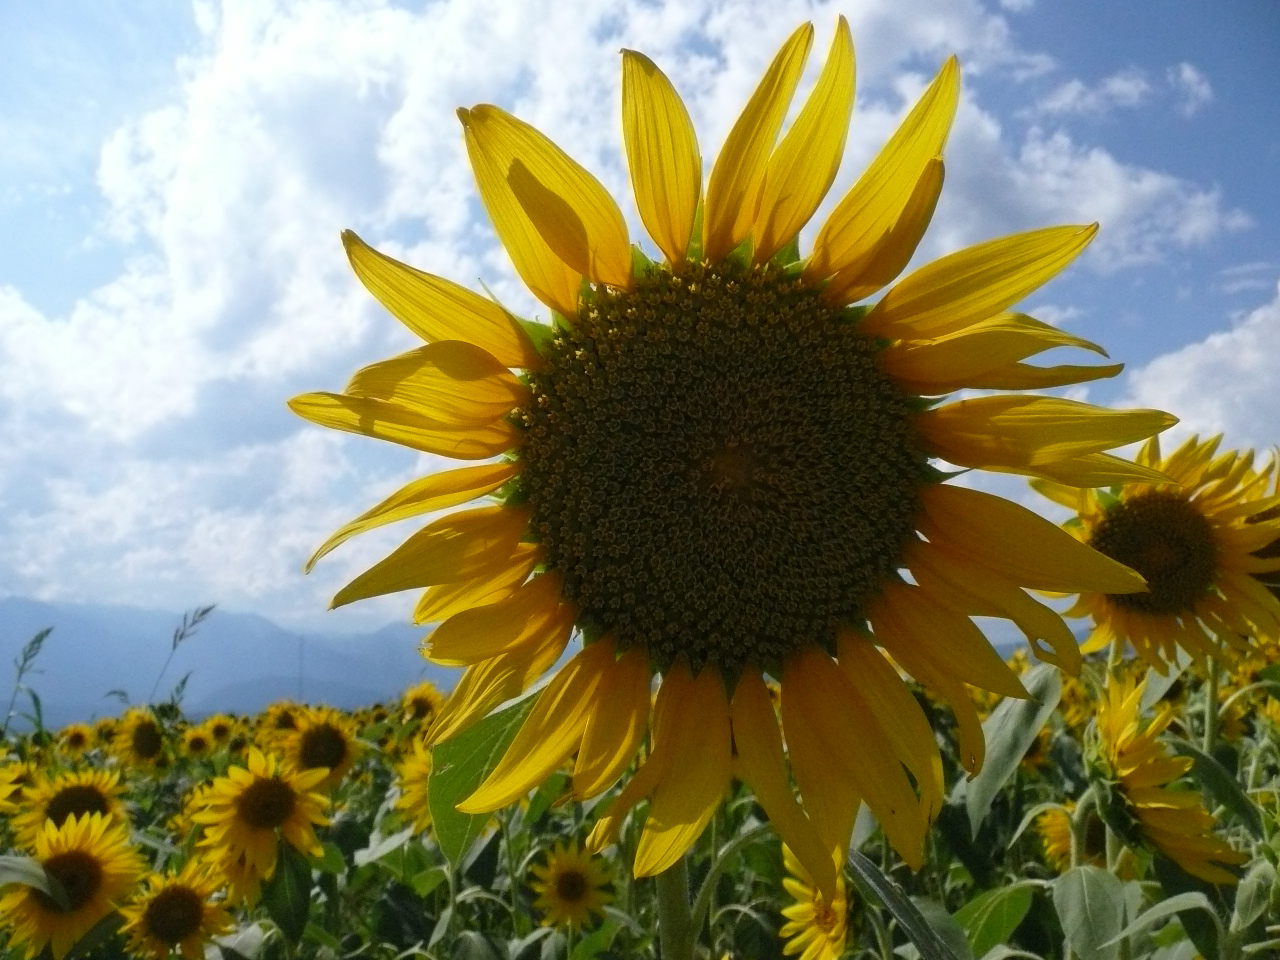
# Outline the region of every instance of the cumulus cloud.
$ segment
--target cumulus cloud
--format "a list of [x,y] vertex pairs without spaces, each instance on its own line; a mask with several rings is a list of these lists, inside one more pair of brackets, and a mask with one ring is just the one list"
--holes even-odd
[[1212,101],[1214,95],[1211,84],[1202,72],[1191,63],[1183,62],[1167,70],[1167,81],[1169,85],[1180,98],[1179,109],[1184,116],[1190,117],[1197,113],[1204,105]]
[[1160,407],[1182,418],[1176,432],[1207,434],[1225,432],[1227,445],[1264,447],[1276,441],[1274,412],[1280,405],[1280,380],[1274,373],[1280,366],[1280,283],[1272,299],[1252,310],[1227,329],[1157,358],[1129,374],[1128,399],[1137,405]]
[[1061,85],[1039,100],[1029,112],[1048,115],[1059,114],[1072,114],[1098,116],[1106,114],[1117,108],[1132,108],[1142,105],[1153,89],[1144,72],[1136,68],[1129,68],[1110,76],[1091,86],[1078,79],[1073,79]]

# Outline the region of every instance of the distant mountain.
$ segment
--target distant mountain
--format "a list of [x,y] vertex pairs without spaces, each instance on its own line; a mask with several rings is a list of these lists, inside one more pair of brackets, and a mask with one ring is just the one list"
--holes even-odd
[[[215,609],[193,635],[177,648],[154,696],[163,701],[183,675],[190,674],[182,704],[188,714],[196,717],[218,711],[257,712],[276,699],[295,698],[349,709],[397,697],[405,688],[426,678],[447,691],[459,677],[459,671],[434,667],[417,652],[425,629],[407,624],[389,626],[369,634],[317,637],[287,630],[258,615],[229,613]],[[55,728],[74,721],[117,713],[123,708],[107,691],[126,690],[131,703],[145,702],[170,651],[172,634],[182,621],[182,613],[110,605],[59,603],[10,598],[0,601],[0,710],[5,709],[12,686],[12,665],[24,645],[41,629],[53,627],[35,664],[36,671],[23,681],[41,697],[46,726]],[[18,712],[27,712],[31,702],[24,693],[17,701]]]

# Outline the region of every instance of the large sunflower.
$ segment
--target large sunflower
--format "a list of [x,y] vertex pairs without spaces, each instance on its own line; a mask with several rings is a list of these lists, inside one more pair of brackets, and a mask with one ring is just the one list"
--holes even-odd
[[[642,54],[623,52],[623,131],[639,215],[666,262],[653,263],[632,247],[618,206],[592,176],[536,130],[490,104],[459,112],[481,197],[518,274],[553,314],[550,327],[519,320],[493,301],[377,253],[348,231],[343,239],[358,278],[428,345],[358,371],[344,392],[296,396],[291,408],[316,423],[463,460],[504,459],[419,478],[335,533],[306,565],[369,528],[493,494],[495,502],[437,519],[335,595],[334,605],[425,586],[415,620],[440,623],[425,645],[433,662],[468,667],[428,734],[440,743],[531,685],[559,659],[576,625],[585,646],[550,682],[495,772],[461,808],[488,811],[518,798],[576,752],[572,791],[580,799],[606,791],[632,763],[649,721],[651,676],[662,675],[653,715],[653,751],[591,835],[593,850],[611,842],[625,813],[646,797],[651,801],[634,868],[640,876],[664,871],[698,838],[735,774],[748,781],[785,840],[829,893],[835,889],[830,850],[846,848],[859,801],[865,799],[906,861],[919,865],[926,827],[942,803],[941,760],[925,715],[881,649],[956,709],[967,768],[980,767],[984,742],[966,683],[1017,697],[1026,692],[969,617],[1004,616],[1021,626],[1044,658],[1073,667],[1080,654],[1064,621],[1022,589],[1141,590],[1141,578],[1013,502],[946,483],[930,459],[1093,486],[1152,475],[1104,452],[1173,423],[1159,411],[1113,411],[1044,396],[993,396],[946,404],[930,399],[960,388],[1025,389],[1112,376],[1120,367],[1034,367],[1021,361],[1056,345],[1093,346],[1007,308],[1063,269],[1093,237],[1094,227],[1057,227],[985,242],[915,271],[871,307],[852,306],[890,283],[913,255],[942,186],[942,153],[959,95],[959,68],[952,58],[819,232],[809,258],[798,259],[796,237],[826,194],[840,161],[853,100],[853,49],[844,19],[809,102],[775,147],[813,38],[808,24],[786,41],[726,141],[703,194],[701,154],[686,110],[667,78]],[[781,680],[781,716],[804,809],[794,800],[765,674]]]
[[60,883],[66,895],[65,907],[41,890],[19,884],[8,887],[0,898],[0,928],[8,927],[11,947],[24,946],[27,960],[40,954],[48,944],[55,960],[62,957],[129,892],[142,872],[142,860],[130,845],[126,826],[97,813],[67,819],[60,827],[47,820],[35,838],[34,855],[46,872]]
[[118,770],[86,770],[65,772],[54,776],[41,772],[25,793],[21,812],[13,818],[12,825],[17,840],[24,847],[32,847],[46,822],[52,822],[55,827],[61,827],[68,819],[94,813],[101,814],[110,822],[128,823],[121,799],[120,775]]
[[206,945],[216,936],[229,932],[233,925],[232,917],[223,905],[214,898],[221,885],[205,864],[190,859],[177,874],[150,874],[146,880],[147,889],[131,904],[122,909],[125,922],[121,932],[128,936],[130,953],[151,960],[167,960],[176,949],[185,960],[204,960]]
[[1202,441],[1192,436],[1168,457],[1162,457],[1158,440],[1153,437],[1142,448],[1136,463],[1167,474],[1167,482],[1136,483],[1119,490],[1080,490],[1043,480],[1031,481],[1041,493],[1079,512],[1067,526],[1087,544],[1142,573],[1149,585],[1149,593],[1115,595],[1107,591],[1083,592],[1067,615],[1091,617],[1095,627],[1081,649],[1090,653],[1114,643],[1131,645],[1145,663],[1163,674],[1180,647],[1198,660],[1222,652],[1222,643],[1245,651],[1251,638],[1280,637],[1280,602],[1254,575],[1280,570],[1280,557],[1260,558],[1252,554],[1280,537],[1280,515],[1260,520],[1257,516],[1280,502],[1269,490],[1275,462],[1255,470],[1253,451],[1217,453],[1221,436]]
[[1096,722],[1099,742],[1094,773],[1104,788],[1099,809],[1109,825],[1128,843],[1137,846],[1146,842],[1194,876],[1216,884],[1234,884],[1237,878],[1224,867],[1245,863],[1249,859],[1214,834],[1214,817],[1206,810],[1199,790],[1171,787],[1194,765],[1190,757],[1174,757],[1158,739],[1176,714],[1171,704],[1161,704],[1154,719],[1143,721],[1140,708],[1146,684],[1114,677],[1098,707]]

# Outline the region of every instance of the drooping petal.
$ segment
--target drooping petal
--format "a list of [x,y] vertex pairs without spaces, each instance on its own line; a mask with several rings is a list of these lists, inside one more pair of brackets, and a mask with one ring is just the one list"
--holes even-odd
[[524,283],[539,300],[567,318],[576,315],[582,274],[565,263],[547,243],[516,197],[508,178],[515,156],[506,149],[509,145],[503,139],[485,135],[480,130],[493,118],[495,109],[478,107],[472,110],[459,109],[458,115],[463,125],[467,150],[482,200],[497,234]]
[[[1033,485],[1043,481],[1056,484],[1061,488],[1079,488],[1072,491],[1073,501],[1065,504],[1076,510],[1079,490],[1138,483],[1149,484],[1167,482],[1168,478],[1158,472],[1140,464],[1130,462],[1106,453],[1095,453],[1040,465],[1034,469],[1020,468],[1015,472],[1043,479],[1031,481]],[[1047,494],[1051,500],[1058,498]]]
[[427,588],[415,608],[412,622],[419,624],[444,620],[464,610],[496,602],[509,596],[524,581],[543,557],[543,550],[538,544],[520,543],[513,552],[511,562],[478,578],[451,583],[433,585]]
[[647,725],[650,708],[650,670],[646,655],[638,648],[631,648],[606,667],[598,695],[587,720],[573,775],[572,787],[574,797],[580,801],[609,789],[636,756]]
[[319,425],[384,440],[414,449],[456,459],[486,459],[517,448],[521,441],[520,433],[508,422],[499,419],[486,424],[461,426],[434,419],[401,404],[372,398],[321,392],[300,395],[290,399],[287,404],[299,416]]
[[511,651],[562,633],[567,636],[572,627],[572,612],[561,607],[563,584],[559,573],[549,572],[541,574],[518,588],[508,597],[495,603],[462,611],[445,621],[423,641],[423,654],[431,662],[447,666],[467,666]]
[[702,161],[693,125],[683,102],[665,75],[645,55],[629,50],[623,50],[623,131],[634,193],[640,218],[652,238],[669,262],[675,264],[684,260],[689,246],[702,185]]
[[722,260],[751,233],[768,161],[802,72],[813,38],[812,24],[805,24],[795,31],[779,51],[726,139],[710,175],[703,215],[703,257],[712,262]]
[[929,263],[899,282],[861,319],[862,329],[870,335],[896,339],[915,339],[933,337],[958,330],[1003,311],[1048,281],[1082,252],[1096,233],[1097,225],[1053,227],[995,239],[962,250]]
[[899,219],[914,192],[929,161],[942,154],[959,98],[960,74],[958,62],[952,56],[945,63],[931,85],[869,167],[835,208],[815,240],[813,254],[802,275],[807,283],[817,283],[859,261],[864,261]]
[[496,489],[519,473],[523,466],[518,460],[464,468],[426,476],[411,482],[377,505],[343,526],[321,545],[307,562],[303,571],[309,573],[319,559],[353,536],[379,526],[463,503]]
[[748,670],[738,680],[730,706],[734,751],[735,771],[750,787],[783,841],[810,873],[829,900],[835,898],[836,874],[829,851],[792,793],[774,707],[760,673]]
[[514,802],[543,781],[578,747],[591,709],[596,703],[603,677],[615,658],[612,641],[605,640],[586,646],[580,653],[559,669],[543,691],[498,764],[476,791],[457,807],[461,812],[474,814],[494,810]]
[[1158,410],[1117,410],[1054,397],[997,395],[966,400],[928,410],[917,418],[917,428],[930,453],[961,467],[1037,467],[1142,440],[1178,422],[1174,416]]
[[472,579],[511,563],[516,546],[528,526],[528,509],[493,506],[457,513],[441,518],[412,536],[388,556],[342,588],[333,598],[332,607],[375,596],[442,583]]
[[663,676],[662,687],[673,684],[670,755],[664,776],[653,789],[647,818],[636,854],[634,870],[637,877],[659,874],[681,857],[700,835],[718,807],[731,779],[731,741],[728,704],[719,670],[708,665],[695,677],[690,677],[688,667],[681,660]]
[[506,367],[537,369],[543,364],[533,344],[516,319],[499,305],[447,280],[417,270],[369,247],[353,231],[343,231],[342,238],[348,257],[358,278],[389,312],[426,341],[461,340],[482,348]]
[[755,263],[764,263],[787,244],[810,219],[831,186],[840,165],[853,106],[855,87],[855,57],[847,20],[841,15],[825,67],[804,107],[768,161],[753,232]]
[[909,644],[903,644],[890,655],[918,682],[947,703],[951,708],[957,721],[961,763],[968,772],[975,774],[980,771],[985,760],[985,739],[980,720],[972,699],[963,683],[935,665],[928,655]]

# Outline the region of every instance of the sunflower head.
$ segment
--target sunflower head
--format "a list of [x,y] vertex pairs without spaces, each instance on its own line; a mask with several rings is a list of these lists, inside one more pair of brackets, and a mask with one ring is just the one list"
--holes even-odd
[[183,754],[192,759],[200,759],[208,756],[214,748],[216,742],[205,724],[201,724],[187,729],[183,732],[181,740]]
[[422,738],[414,738],[412,751],[400,763],[397,772],[400,789],[400,795],[395,805],[412,823],[416,832],[423,832],[430,826],[432,818],[430,809],[428,788],[432,769],[431,752]]
[[240,727],[240,722],[235,718],[227,714],[220,714],[209,716],[204,723],[204,727],[216,747],[225,747]]
[[227,933],[233,926],[232,917],[224,907],[213,899],[220,886],[205,864],[192,859],[176,874],[152,874],[147,877],[145,891],[121,911],[126,921],[121,931],[128,936],[129,948],[134,955],[154,960],[167,960],[176,949],[185,960],[203,960],[206,945],[216,936]]
[[13,828],[19,843],[27,847],[32,847],[47,822],[59,828],[69,820],[91,814],[100,814],[110,822],[127,822],[121,799],[120,775],[118,770],[85,770],[66,772],[52,776],[41,773],[26,792],[22,812],[13,819]]
[[403,723],[415,723],[423,730],[428,728],[444,702],[444,697],[436,686],[429,681],[424,681],[406,690],[401,698],[401,718]]
[[[306,393],[290,406],[315,423],[478,464],[416,480],[332,535],[307,566],[360,531],[492,495],[490,503],[440,517],[337,593],[334,604],[425,586],[414,619],[439,624],[424,645],[430,660],[469,669],[427,731],[431,742],[445,740],[532,684],[558,661],[575,629],[585,646],[551,681],[495,772],[461,808],[480,813],[513,802],[576,753],[573,793],[581,799],[606,791],[633,761],[651,719],[654,751],[587,842],[599,851],[637,802],[652,801],[635,863],[640,876],[662,871],[695,841],[738,770],[826,895],[835,896],[830,850],[847,847],[859,801],[866,801],[907,863],[920,864],[926,828],[942,804],[941,759],[927,720],[888,656],[955,709],[967,768],[981,766],[984,743],[968,685],[1018,697],[1026,691],[972,622],[973,614],[1004,616],[1025,632],[1041,658],[1075,669],[1080,651],[1063,620],[1024,591],[1091,587],[1118,595],[1143,588],[1140,577],[1011,502],[947,484],[941,464],[1013,472],[1086,487],[1149,476],[1105,451],[1151,435],[1174,421],[1159,411],[1112,411],[1051,397],[1004,394],[944,403],[952,391],[1050,388],[1116,374],[1118,365],[1039,367],[1024,361],[1056,346],[1102,349],[1010,309],[1083,251],[1096,227],[1071,225],[1000,238],[948,255],[895,283],[923,237],[943,185],[943,151],[959,98],[959,63],[950,58],[869,168],[836,205],[802,258],[797,236],[822,203],[840,165],[854,99],[854,55],[847,22],[841,18],[815,89],[783,132],[814,36],[805,24],[784,43],[730,133],[704,184],[699,142],[682,99],[652,60],[623,51],[621,124],[637,209],[657,253],[636,254],[620,207],[591,174],[534,128],[492,104],[458,111],[481,199],[518,275],[552,315],[552,324],[525,323],[491,300],[378,253],[349,232],[342,238],[358,278],[426,345],[358,371],[342,393]],[[788,785],[793,772],[805,802],[799,807]],[[776,712],[765,677],[781,684]]]
[[140,770],[164,768],[168,766],[166,734],[163,727],[149,708],[138,707],[127,710],[115,731],[111,749],[126,766]]
[[75,760],[94,745],[94,733],[92,728],[83,723],[72,723],[59,732],[57,739],[58,749],[66,756]]
[[581,929],[603,915],[603,907],[613,900],[608,875],[600,859],[579,848],[576,840],[568,843],[556,842],[544,862],[531,867],[532,878],[530,885],[536,896],[533,906],[542,912],[544,925],[568,929]]
[[326,774],[318,786],[328,790],[340,783],[353,764],[359,751],[359,744],[352,721],[341,712],[329,707],[300,709],[296,714],[294,728],[280,735],[278,743],[280,753],[287,767],[300,771],[323,769]]
[[[783,879],[784,888],[793,901],[781,911],[786,921],[778,933],[788,940],[782,951],[786,955],[800,954],[805,960],[839,960],[843,955],[847,937],[849,904],[844,879],[838,875],[835,896],[826,897],[817,886],[813,878],[787,846],[783,845],[784,865],[788,875]],[[839,855],[834,858],[838,866]]]

